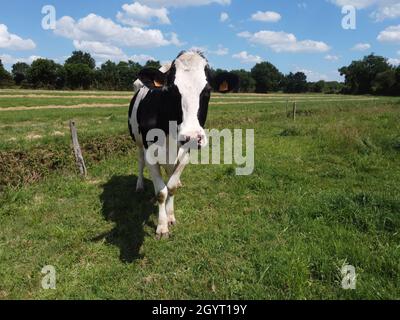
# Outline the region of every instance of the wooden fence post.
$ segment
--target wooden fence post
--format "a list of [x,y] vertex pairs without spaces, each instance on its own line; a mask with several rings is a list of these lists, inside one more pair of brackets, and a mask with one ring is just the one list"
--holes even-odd
[[76,163],[82,176],[85,177],[87,176],[87,171],[85,163],[82,154],[78,139],[76,126],[75,125],[75,121],[71,120],[69,122],[72,139],[72,141],[76,162]]
[[293,121],[296,121],[297,104],[296,100],[293,104]]

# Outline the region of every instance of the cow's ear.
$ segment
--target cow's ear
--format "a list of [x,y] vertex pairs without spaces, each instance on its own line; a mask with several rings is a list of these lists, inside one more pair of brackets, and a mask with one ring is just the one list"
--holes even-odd
[[167,76],[166,75],[166,74],[154,68],[143,68],[139,73],[138,77],[141,82],[147,87],[150,89],[160,89],[165,86]]
[[219,92],[222,93],[226,93],[230,92],[239,88],[239,77],[235,74],[228,72],[224,72],[217,75],[214,80],[214,90]]

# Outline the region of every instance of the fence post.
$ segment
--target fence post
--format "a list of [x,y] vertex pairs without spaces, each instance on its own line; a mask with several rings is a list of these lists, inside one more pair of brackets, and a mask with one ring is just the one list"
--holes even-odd
[[85,163],[82,154],[78,139],[76,126],[75,125],[75,121],[71,120],[69,124],[72,138],[72,141],[74,152],[76,163],[79,169],[80,173],[83,177],[87,177],[87,171]]
[[293,121],[296,121],[297,104],[296,100],[295,102],[294,100],[293,107]]

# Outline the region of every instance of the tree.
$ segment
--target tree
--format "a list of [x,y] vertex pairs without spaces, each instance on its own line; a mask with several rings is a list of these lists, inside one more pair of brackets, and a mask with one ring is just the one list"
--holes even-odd
[[51,88],[55,88],[57,84],[58,77],[60,73],[61,65],[57,64],[52,60],[44,59],[36,59],[32,64],[30,68],[27,73],[27,78],[30,83],[36,88],[41,87]]
[[294,74],[293,73],[289,73],[285,78],[283,82],[284,84],[284,92],[289,93],[300,93],[307,92],[308,87],[307,82],[307,76],[302,72],[298,72]]
[[234,70],[231,72],[235,74],[239,77],[240,81],[240,92],[254,92],[256,83],[254,79],[252,77],[251,73],[248,71],[242,69],[240,70]]
[[12,67],[12,75],[14,80],[17,85],[20,85],[22,81],[26,80],[28,72],[30,68],[30,67],[27,63],[21,62],[16,62]]
[[142,68],[142,66],[141,65],[137,63],[132,61],[124,62],[121,61],[117,66],[119,78],[119,90],[127,90],[129,91],[133,89],[133,83],[137,78],[139,73]]
[[159,61],[149,60],[149,62],[148,60],[144,66],[146,68],[154,68],[158,69],[161,68],[161,65]]
[[5,69],[3,64],[0,58],[0,87],[7,87],[12,85],[12,77],[10,73]]
[[96,62],[95,61],[89,53],[87,53],[80,51],[74,51],[70,57],[65,61],[65,65],[68,64],[82,64],[87,65],[90,69],[94,70],[96,66]]
[[378,74],[388,71],[392,68],[388,63],[386,58],[372,54],[365,57],[360,61],[353,61],[349,66],[339,69],[340,74],[345,76],[346,92],[354,94],[369,94],[373,93],[373,82]]
[[65,85],[71,89],[89,89],[94,79],[94,72],[87,64],[77,63],[71,64],[65,64],[64,68],[65,70]]
[[279,91],[283,77],[283,76],[275,66],[268,62],[263,62],[255,65],[251,70],[251,74],[256,83],[256,87],[255,91],[258,93],[265,93],[271,91]]
[[308,90],[309,92],[318,93],[322,93],[324,91],[325,85],[325,81],[323,80],[321,80],[317,82],[312,82],[308,83]]
[[96,70],[96,78],[97,86],[103,89],[112,90],[117,90],[119,87],[120,82],[118,70],[117,65],[113,62],[109,60],[107,61],[101,65],[100,69]]

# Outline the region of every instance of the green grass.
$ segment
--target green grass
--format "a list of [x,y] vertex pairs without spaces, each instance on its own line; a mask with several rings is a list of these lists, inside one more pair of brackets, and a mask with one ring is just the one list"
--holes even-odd
[[[135,195],[137,168],[134,146],[127,153],[106,154],[98,161],[89,161],[89,176],[87,180],[79,179],[71,164],[58,171],[50,171],[35,183],[4,186],[0,198],[0,298],[57,299],[63,298],[156,299],[400,299],[400,169],[400,104],[397,98],[381,98],[377,101],[346,101],[348,97],[319,96],[323,101],[311,101],[306,94],[298,105],[299,114],[295,123],[287,117],[284,103],[221,105],[211,107],[207,127],[212,128],[247,128],[256,129],[255,172],[249,177],[235,177],[233,165],[188,166],[183,175],[183,187],[176,196],[177,225],[168,241],[157,241],[154,236],[157,208],[150,203],[153,189],[150,180],[146,181],[146,194]],[[0,155],[18,151],[35,154],[37,150],[65,150],[69,146],[68,119],[75,118],[83,145],[92,141],[110,141],[127,134],[127,109],[104,109],[8,111],[0,113]],[[340,269],[344,263],[354,265],[358,276],[356,290],[342,290]],[[42,266],[55,265],[57,272],[57,290],[43,290],[40,286]],[[34,139],[25,138],[32,133],[42,137]],[[40,160],[32,157],[32,165],[40,165]],[[65,136],[53,136],[54,131],[62,131]],[[325,99],[342,100],[331,103]]]

